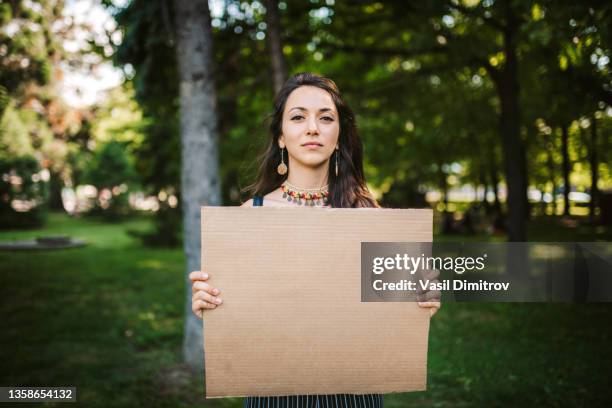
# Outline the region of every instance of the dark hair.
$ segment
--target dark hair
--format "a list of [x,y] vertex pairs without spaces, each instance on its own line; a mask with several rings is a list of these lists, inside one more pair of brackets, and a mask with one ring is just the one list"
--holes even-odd
[[282,132],[282,118],[287,99],[294,90],[302,86],[313,86],[327,91],[331,96],[335,104],[340,119],[339,148],[334,154],[339,154],[338,160],[339,174],[335,176],[335,160],[330,160],[328,172],[329,194],[329,202],[332,207],[375,207],[379,206],[367,188],[364,176],[362,159],[363,153],[362,143],[358,134],[354,114],[347,104],[343,101],[336,85],[332,80],[312,73],[299,73],[287,80],[283,87],[276,96],[274,103],[274,112],[268,117],[271,137],[269,144],[261,157],[258,177],[254,185],[247,189],[254,191],[254,196],[263,196],[277,189],[287,179],[287,174],[281,175],[277,173],[277,167],[281,160],[281,152],[278,144],[278,140]]

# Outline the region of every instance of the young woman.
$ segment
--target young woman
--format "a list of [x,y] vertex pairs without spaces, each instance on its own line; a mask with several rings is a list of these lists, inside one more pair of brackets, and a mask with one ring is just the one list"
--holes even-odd
[[[310,73],[300,73],[289,79],[276,97],[270,127],[271,139],[260,166],[259,176],[253,188],[255,195],[242,206],[300,206],[310,209],[318,207],[354,208],[379,206],[368,190],[364,178],[362,160],[362,145],[357,130],[353,112],[343,100],[337,87],[332,80]],[[383,407],[382,394],[353,395],[353,394],[277,397],[247,397],[244,401],[244,407],[263,407],[271,405],[275,407]],[[220,290],[207,284],[208,275],[203,270],[190,273],[193,294],[192,311],[201,318],[205,309],[214,309],[222,304]],[[429,307],[432,316],[440,306],[439,302],[420,302],[418,306]]]

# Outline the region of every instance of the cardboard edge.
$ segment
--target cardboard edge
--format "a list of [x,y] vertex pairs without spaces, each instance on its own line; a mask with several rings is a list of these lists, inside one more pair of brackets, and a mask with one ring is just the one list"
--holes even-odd
[[[206,339],[205,320],[205,314],[203,314],[202,319],[202,341],[203,363],[202,371],[203,379],[203,394],[205,399],[209,398],[208,392],[209,388],[208,383],[208,378],[209,378],[206,374],[206,354],[205,349]],[[205,213],[209,215],[210,212],[205,210],[208,208],[215,208],[208,206],[201,206],[200,209],[200,266],[201,270],[204,266],[204,225]]]
[[[253,209],[257,211],[296,211],[294,210],[303,211],[304,207],[278,207],[274,206],[250,207],[245,207],[238,205],[236,206],[200,206],[202,215],[205,210],[207,211],[220,209],[236,211],[237,210],[241,211]],[[318,210],[329,212],[343,211],[347,210],[356,211],[383,211],[387,212],[396,211],[424,212],[428,212],[433,218],[433,209],[429,208],[315,208]]]

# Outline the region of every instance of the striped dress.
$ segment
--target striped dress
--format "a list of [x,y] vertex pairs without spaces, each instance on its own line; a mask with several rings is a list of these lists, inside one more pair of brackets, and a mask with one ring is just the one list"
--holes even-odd
[[332,395],[309,395],[265,397],[245,397],[243,408],[341,408],[383,408],[383,396],[380,394],[366,394],[362,395],[350,394],[336,394]]
[[[335,408],[383,408],[383,395],[379,394],[335,394],[333,395],[304,395],[282,396],[258,397],[248,397],[244,398],[244,408]],[[263,206],[263,197],[253,197],[253,206]]]

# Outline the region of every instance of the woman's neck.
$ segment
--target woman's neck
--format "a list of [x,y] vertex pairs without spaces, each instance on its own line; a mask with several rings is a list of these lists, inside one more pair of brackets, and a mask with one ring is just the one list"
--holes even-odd
[[297,163],[291,163],[287,180],[291,184],[296,187],[302,189],[318,189],[328,184],[328,173],[329,161],[327,161],[323,164],[316,168],[307,167]]

